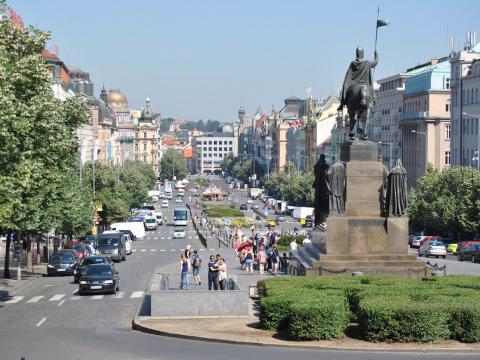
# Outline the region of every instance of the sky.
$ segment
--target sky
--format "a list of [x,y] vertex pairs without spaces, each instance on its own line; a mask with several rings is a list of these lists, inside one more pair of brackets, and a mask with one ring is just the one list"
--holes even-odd
[[58,46],[60,57],[67,66],[76,66],[89,73],[98,96],[103,84],[108,89],[119,89],[127,96],[130,108],[141,109],[146,97],[150,97],[152,107],[163,116],[187,120],[212,119],[229,122],[236,120],[239,106],[243,105],[249,113],[254,113],[259,104],[265,111],[284,107],[284,99],[292,95],[304,98],[310,86],[314,98],[325,98],[341,88],[345,73],[358,45],[364,47],[366,57],[373,58],[377,5],[380,5],[380,18],[390,20],[390,26],[379,28],[377,48],[380,61],[375,71],[376,80],[391,75],[434,58],[447,55],[449,40],[452,35],[457,50],[464,44],[467,31],[476,31],[480,41],[480,0],[329,1],[311,0],[134,0],[9,0],[8,4],[29,24],[53,34],[47,47]]

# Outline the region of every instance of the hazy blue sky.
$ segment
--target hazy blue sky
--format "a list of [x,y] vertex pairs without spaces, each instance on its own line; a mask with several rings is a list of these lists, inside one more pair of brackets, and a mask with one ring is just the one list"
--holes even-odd
[[283,104],[283,99],[293,94],[304,98],[306,88],[311,86],[314,97],[324,97],[339,89],[349,62],[353,59],[356,46],[363,45],[368,58],[373,56],[377,4],[380,4],[380,17],[391,20],[391,25],[380,29],[378,48],[380,61],[374,77],[387,76],[432,58],[447,55],[449,35],[454,35],[456,49],[462,45],[467,31],[479,31],[480,0],[449,0],[335,1],[305,0],[287,1],[263,0],[180,0],[176,1],[152,0],[10,0],[9,3],[27,23],[52,32],[51,44],[58,46],[62,60],[68,65],[77,66],[90,73],[98,95],[103,83],[108,88],[119,88],[126,94],[131,108],[140,108],[145,97],[150,97],[154,108],[165,117],[170,116],[190,120],[206,119],[210,118],[225,121],[235,120],[239,105],[243,104],[252,114],[258,105],[269,111],[274,104],[278,110]]

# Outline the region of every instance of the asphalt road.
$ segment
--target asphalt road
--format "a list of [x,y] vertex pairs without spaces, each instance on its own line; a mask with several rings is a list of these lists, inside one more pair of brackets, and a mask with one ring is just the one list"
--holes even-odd
[[[378,353],[358,352],[326,351],[233,345],[201,342],[156,336],[131,330],[131,321],[152,273],[156,267],[176,263],[180,254],[187,244],[191,244],[193,248],[201,248],[201,244],[194,234],[190,223],[185,239],[172,240],[173,226],[163,225],[156,231],[148,232],[145,239],[134,242],[132,255],[127,256],[127,261],[115,265],[120,275],[120,292],[116,295],[84,296],[80,297],[75,293],[79,285],[74,284],[71,276],[41,278],[22,288],[8,302],[0,302],[0,360],[20,359],[22,355],[27,359],[43,359],[54,360],[95,358],[103,359],[211,359],[297,359],[449,359],[453,356],[449,354]],[[162,210],[170,222],[173,217],[173,202],[169,209]],[[477,359],[478,355],[454,355],[463,359]]]

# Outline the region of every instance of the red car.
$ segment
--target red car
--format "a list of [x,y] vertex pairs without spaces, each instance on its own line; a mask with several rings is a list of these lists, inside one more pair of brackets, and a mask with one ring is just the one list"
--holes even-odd
[[86,246],[84,243],[78,242],[68,242],[63,244],[63,249],[71,249],[75,251],[75,256],[77,260],[77,262],[81,262],[86,255]]

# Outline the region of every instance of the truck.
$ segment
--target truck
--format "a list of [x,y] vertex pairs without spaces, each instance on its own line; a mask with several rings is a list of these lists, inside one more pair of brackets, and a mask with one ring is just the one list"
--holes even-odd
[[314,208],[312,207],[295,207],[293,210],[292,217],[299,220],[304,219],[308,216],[313,216]]
[[115,223],[111,224],[110,229],[119,231],[124,230],[130,230],[134,235],[137,240],[139,239],[143,239],[145,236],[145,230],[143,222],[117,222],[119,223]]
[[263,193],[264,189],[258,188],[249,188],[248,191],[248,196],[252,199],[258,199],[262,193]]
[[148,197],[151,198],[152,201],[158,201],[160,197],[160,190],[149,190],[148,193]]
[[281,200],[277,200],[275,206],[275,214],[282,215],[286,214],[287,212],[287,205],[288,205],[286,201]]

